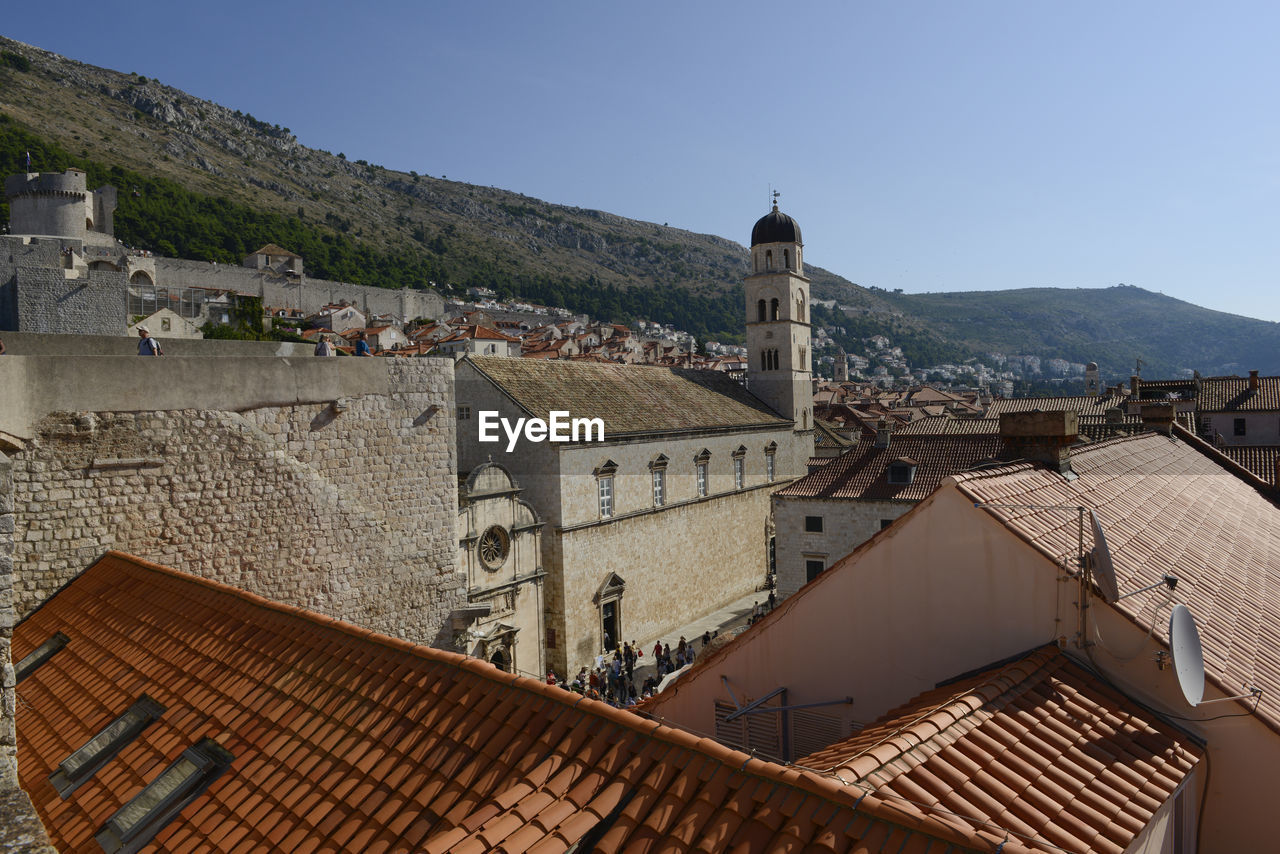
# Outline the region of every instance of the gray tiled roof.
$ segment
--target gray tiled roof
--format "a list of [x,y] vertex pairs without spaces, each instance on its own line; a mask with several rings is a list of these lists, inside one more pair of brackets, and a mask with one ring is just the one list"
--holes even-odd
[[776,428],[790,424],[736,381],[722,372],[661,367],[495,357],[469,357],[468,361],[528,412],[544,419],[551,410],[567,410],[571,417],[602,418],[606,435],[710,429],[762,425]]

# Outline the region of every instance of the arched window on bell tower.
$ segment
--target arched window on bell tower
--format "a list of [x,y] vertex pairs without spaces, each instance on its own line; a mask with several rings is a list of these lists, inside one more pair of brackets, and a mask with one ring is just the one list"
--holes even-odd
[[766,250],[765,257],[766,269],[772,269],[772,250]]
[[771,300],[770,313],[770,320],[775,321],[779,320],[779,302],[778,298],[774,298]]
[[791,269],[789,250],[786,249],[783,250],[784,268]]
[[763,322],[766,320],[766,300],[761,298],[758,302],[758,321]]

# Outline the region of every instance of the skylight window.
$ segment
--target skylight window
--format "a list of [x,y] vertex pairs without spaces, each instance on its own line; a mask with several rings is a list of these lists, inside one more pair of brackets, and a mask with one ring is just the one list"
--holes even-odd
[[69,643],[69,639],[63,632],[58,632],[18,662],[15,668],[15,684],[20,682],[35,671]]
[[144,694],[129,708],[80,748],[68,756],[49,777],[50,782],[64,800],[131,742],[148,726],[164,713],[165,708]]
[[165,770],[111,817],[94,837],[108,854],[133,854],[148,844],[156,834],[211,785],[230,765],[234,757],[212,739],[206,738],[186,750]]

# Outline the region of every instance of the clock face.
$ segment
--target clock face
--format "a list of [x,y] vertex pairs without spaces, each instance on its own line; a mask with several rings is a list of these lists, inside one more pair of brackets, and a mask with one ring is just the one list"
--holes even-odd
[[479,554],[481,561],[487,569],[494,570],[502,566],[509,554],[510,542],[509,534],[501,527],[496,525],[487,529],[481,536],[478,543]]

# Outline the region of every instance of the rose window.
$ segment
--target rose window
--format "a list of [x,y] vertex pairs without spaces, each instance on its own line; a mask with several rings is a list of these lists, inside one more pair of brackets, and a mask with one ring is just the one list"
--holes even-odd
[[506,531],[498,526],[492,526],[481,535],[478,545],[480,559],[485,566],[490,569],[496,569],[504,563],[509,551],[510,542]]

